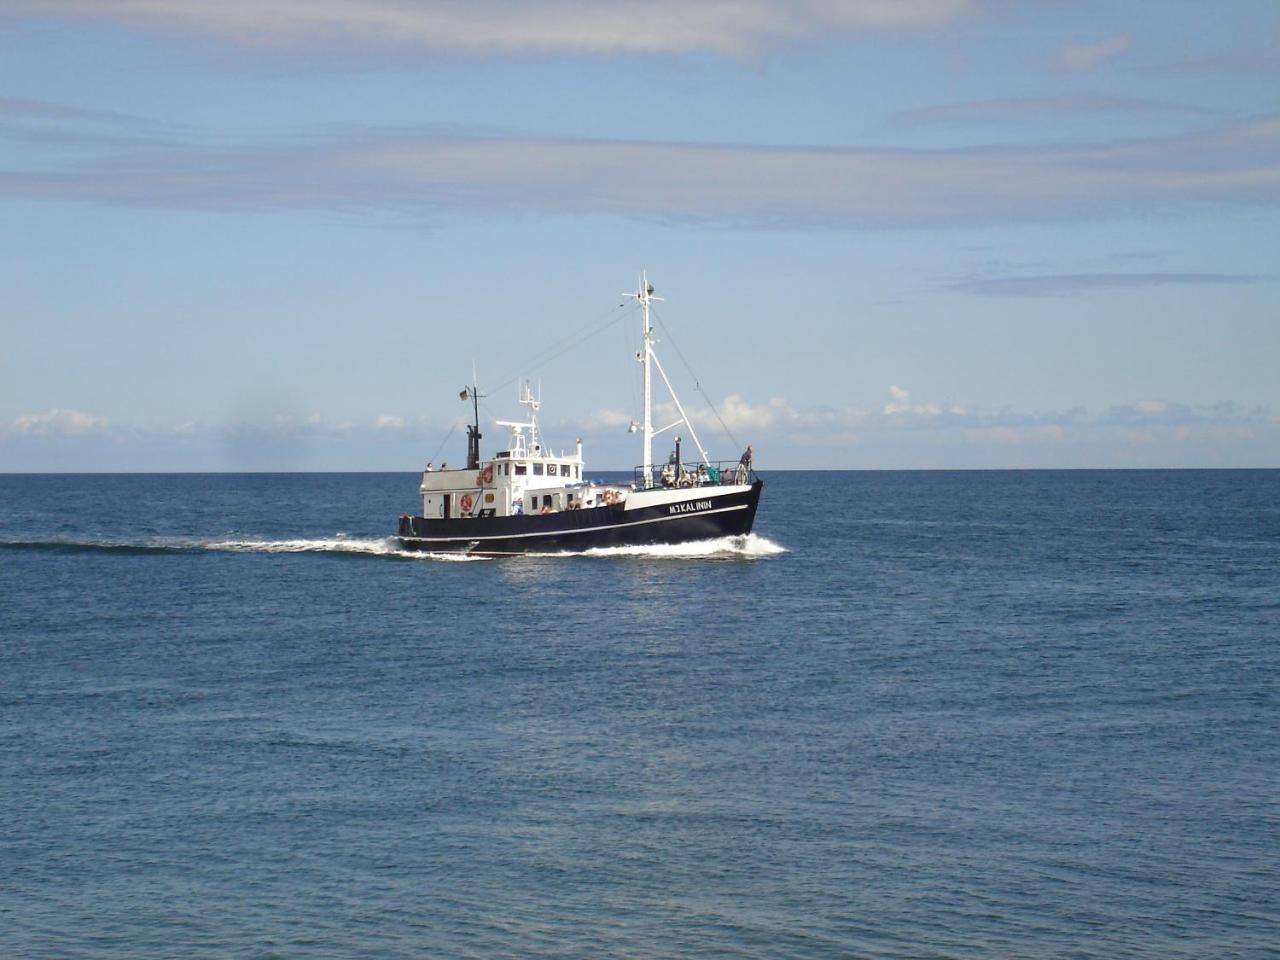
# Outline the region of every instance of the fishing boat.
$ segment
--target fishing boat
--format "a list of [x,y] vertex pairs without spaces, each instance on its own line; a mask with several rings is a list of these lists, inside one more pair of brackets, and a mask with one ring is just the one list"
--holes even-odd
[[[752,528],[763,483],[755,473],[750,445],[737,460],[711,461],[656,355],[650,313],[655,288],[642,276],[638,293],[623,295],[638,300],[642,329],[641,348],[637,356],[643,367],[643,420],[630,426],[642,438],[642,461],[628,482],[604,482],[587,478],[581,439],[570,454],[545,447],[537,419],[541,404],[526,382],[520,387],[519,402],[526,410],[523,421],[494,421],[511,432],[507,448],[488,457],[481,456],[478,393],[473,384],[460,397],[473,400],[473,422],[467,428],[467,456],[465,468],[433,470],[430,464],[421,476],[422,514],[401,516],[397,539],[404,550],[454,552],[491,556],[551,552],[580,552],[591,548],[681,543],[748,534]],[[673,452],[659,465],[653,459],[654,438],[679,428],[686,429],[697,450],[697,458],[684,462],[681,436],[675,435]],[[680,415],[670,424],[654,429],[652,399],[655,368]]]

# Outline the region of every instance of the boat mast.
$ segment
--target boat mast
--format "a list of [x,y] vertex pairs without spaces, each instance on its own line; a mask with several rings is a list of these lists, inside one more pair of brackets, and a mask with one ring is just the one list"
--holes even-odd
[[647,281],[647,275],[642,274],[641,288],[638,297],[642,307],[643,379],[643,468],[646,488],[651,482],[652,474],[652,443],[651,376],[652,334],[649,307],[652,288]]
[[653,296],[654,288],[647,280],[647,273],[642,273],[639,293],[624,295],[638,300],[642,309],[642,348],[638,357],[643,367],[643,422],[642,427],[643,445],[642,456],[644,483],[645,487],[652,486],[652,439],[655,434],[652,422],[652,382],[651,378],[652,342],[652,329],[650,321],[650,301],[663,299]]
[[[480,396],[478,388],[475,384],[476,377],[473,370],[473,383],[470,388],[470,398],[473,403],[473,423],[467,426],[467,469],[478,469],[480,461],[480,442],[482,435],[479,428],[478,403]],[[465,401],[469,390],[464,389],[459,397]]]

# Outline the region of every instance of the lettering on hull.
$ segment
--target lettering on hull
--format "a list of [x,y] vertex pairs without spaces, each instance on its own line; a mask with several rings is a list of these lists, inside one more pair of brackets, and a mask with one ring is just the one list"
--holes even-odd
[[712,501],[708,500],[701,500],[668,505],[670,514],[676,514],[696,512],[711,509],[712,505]]

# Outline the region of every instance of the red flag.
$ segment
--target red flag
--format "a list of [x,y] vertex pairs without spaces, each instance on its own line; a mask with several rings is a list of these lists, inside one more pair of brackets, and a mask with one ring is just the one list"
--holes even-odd
[[465,401],[467,400],[469,396],[468,391],[465,387],[459,394],[460,400]]

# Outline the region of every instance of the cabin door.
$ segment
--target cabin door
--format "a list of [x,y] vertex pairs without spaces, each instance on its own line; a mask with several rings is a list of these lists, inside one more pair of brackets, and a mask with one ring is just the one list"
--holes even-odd
[[443,503],[443,519],[449,519],[451,515],[451,503],[453,495],[451,494],[446,494],[442,497]]

